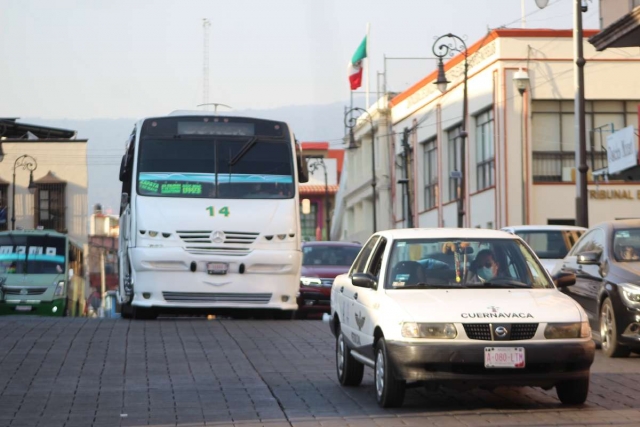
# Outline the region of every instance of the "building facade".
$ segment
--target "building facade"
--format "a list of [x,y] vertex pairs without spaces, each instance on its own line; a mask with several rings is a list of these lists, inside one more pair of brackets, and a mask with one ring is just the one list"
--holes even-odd
[[[466,227],[494,228],[522,224],[573,224],[575,220],[575,129],[572,30],[501,29],[493,31],[469,47],[468,106],[466,149],[462,151],[463,73],[463,55],[455,56],[445,64],[446,76],[451,82],[445,94],[437,91],[435,72],[391,100],[393,158],[389,161],[395,185],[393,196],[393,222],[396,227],[407,227],[406,212],[412,212],[414,227],[456,227],[461,209]],[[628,126],[637,127],[640,86],[636,84],[640,69],[640,52],[624,48],[616,52],[598,52],[585,42],[585,72],[588,161],[590,170],[600,170],[607,167],[606,136]],[[640,182],[630,182],[621,177],[609,177],[607,181],[589,174],[589,218],[591,224],[620,217],[640,217]],[[405,128],[410,130],[411,161],[406,168],[404,158],[406,151],[400,141]],[[529,84],[521,96],[513,78],[519,72],[528,75]],[[399,178],[408,176],[415,191],[403,199],[406,184],[398,184]],[[460,202],[458,172],[463,172],[466,183],[462,207]],[[596,31],[585,31],[585,38],[595,35]],[[461,171],[462,154],[466,167]]]
[[338,184],[343,167],[344,157],[344,149],[329,149],[329,142],[302,142],[301,146],[309,169],[309,181],[299,186],[301,200],[308,204],[309,212],[305,213],[300,208],[302,236],[304,241],[330,240],[329,231],[331,227],[331,218],[333,214],[335,203],[335,197],[338,190]]
[[89,229],[88,222],[89,216],[87,194],[88,181],[87,164],[87,139],[77,139],[75,131],[22,123],[13,118],[0,119],[0,211],[0,230],[12,230],[12,217],[15,217],[14,228],[32,229],[40,226],[66,233],[79,244],[87,244]]

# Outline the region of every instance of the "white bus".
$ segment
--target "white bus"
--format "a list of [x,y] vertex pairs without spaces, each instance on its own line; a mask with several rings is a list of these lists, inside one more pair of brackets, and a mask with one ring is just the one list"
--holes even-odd
[[175,112],[168,116],[149,118],[139,121],[131,134],[121,166],[122,195],[120,223],[120,282],[118,296],[124,318],[154,319],[161,312],[198,312],[212,314],[270,313],[277,317],[289,318],[297,308],[296,299],[300,284],[301,248],[298,183],[308,180],[307,165],[288,125],[282,122],[240,117],[225,117],[203,112]]

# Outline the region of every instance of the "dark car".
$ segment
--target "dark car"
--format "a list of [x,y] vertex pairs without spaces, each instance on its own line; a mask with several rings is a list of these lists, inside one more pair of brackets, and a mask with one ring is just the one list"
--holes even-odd
[[568,254],[555,268],[554,272],[563,271],[576,274],[576,285],[565,287],[561,290],[573,298],[582,305],[589,317],[595,340],[601,343],[603,352],[610,357],[626,357],[632,352],[640,353],[640,220],[607,221],[592,228],[579,240]]
[[357,243],[325,241],[305,242],[302,248],[303,253],[302,270],[297,317],[305,318],[311,313],[330,313],[330,299],[331,287],[336,276],[348,272],[355,258],[361,249],[361,245]]

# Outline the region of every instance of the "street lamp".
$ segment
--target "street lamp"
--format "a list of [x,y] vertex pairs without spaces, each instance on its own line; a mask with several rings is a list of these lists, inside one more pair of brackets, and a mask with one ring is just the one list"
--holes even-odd
[[28,155],[22,155],[15,160],[13,170],[13,180],[12,187],[13,185],[12,204],[12,214],[11,218],[12,230],[15,230],[15,207],[16,203],[15,199],[16,195],[16,171],[19,167],[30,172],[28,189],[31,194],[34,194],[36,189],[35,185],[33,181],[33,173],[37,168],[37,164],[36,159]]
[[324,172],[325,193],[324,210],[325,214],[326,230],[326,240],[330,240],[330,218],[329,211],[330,209],[329,194],[328,177],[327,168],[323,158],[317,158],[308,164],[310,172],[314,173],[318,168],[322,167]]
[[[464,227],[465,207],[465,175],[466,139],[468,134],[467,127],[468,105],[468,93],[467,89],[468,81],[468,52],[466,44],[462,38],[453,34],[449,33],[437,38],[434,43],[432,49],[434,55],[439,58],[437,79],[435,83],[442,93],[446,92],[449,81],[447,81],[444,68],[443,58],[447,56],[453,56],[455,52],[464,54],[464,75],[463,98],[463,112],[462,129],[459,136],[461,137],[460,164],[458,204],[458,228]],[[448,39],[445,43],[444,39]]]
[[[587,190],[587,178],[588,166],[586,162],[587,155],[586,146],[585,98],[584,83],[584,68],[586,63],[583,50],[583,32],[582,13],[587,12],[587,8],[586,1],[583,6],[583,0],[573,0],[574,12],[573,38],[574,44],[574,89],[575,97],[574,101],[576,136],[576,164],[578,173],[576,177],[576,222],[578,226],[588,227],[589,225]],[[548,4],[548,0],[535,0],[538,7],[543,8]]]
[[527,160],[528,153],[525,149],[525,128],[526,118],[524,113],[525,111],[525,100],[524,95],[528,88],[530,80],[528,72],[521,69],[514,74],[513,81],[521,97],[521,159],[522,181],[522,196],[521,200],[522,204],[522,223],[526,225],[527,223],[526,208],[527,205],[526,200],[526,185],[527,175],[525,171],[525,166],[527,163],[526,158]]
[[376,187],[375,154],[375,129],[372,117],[367,110],[355,106],[346,112],[344,118],[344,123],[347,128],[349,128],[349,134],[350,138],[348,149],[354,150],[358,147],[355,141],[353,130],[357,123],[357,119],[350,114],[355,111],[365,114],[371,127],[372,145],[371,144],[372,180],[371,184],[372,188],[373,212],[373,233],[375,233],[377,228],[376,192]]

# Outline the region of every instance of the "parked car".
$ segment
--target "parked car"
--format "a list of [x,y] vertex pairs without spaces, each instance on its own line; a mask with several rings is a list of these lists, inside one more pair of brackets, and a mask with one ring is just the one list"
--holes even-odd
[[578,240],[587,230],[586,228],[574,226],[542,225],[522,225],[502,228],[502,230],[515,234],[522,238],[534,251],[547,271],[551,272],[555,267],[557,263],[563,259]]
[[376,399],[381,407],[401,406],[408,383],[432,388],[442,385],[459,387],[536,386],[556,389],[559,399],[566,404],[580,404],[586,401],[595,348],[585,310],[556,288],[576,283],[573,273],[558,273],[553,282],[533,252],[515,235],[501,231],[472,229],[402,229],[375,233],[366,243],[348,273],[336,277],[331,293],[331,329],[336,339],[336,361],[338,381],[344,386],[357,386],[362,382],[364,366],[373,368]]
[[564,288],[563,292],[575,299],[587,311],[594,334],[594,338],[601,343],[603,352],[610,357],[626,357],[632,352],[640,352],[640,220],[607,221],[590,229],[576,244],[566,257],[556,268],[555,272],[575,273],[577,278],[575,285]]
[[363,245],[357,243],[330,241],[303,242],[302,274],[298,299],[298,310],[296,314],[296,318],[305,318],[312,313],[330,313],[330,291],[335,277],[348,271],[353,261]]

